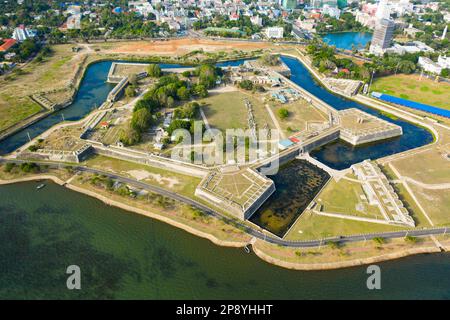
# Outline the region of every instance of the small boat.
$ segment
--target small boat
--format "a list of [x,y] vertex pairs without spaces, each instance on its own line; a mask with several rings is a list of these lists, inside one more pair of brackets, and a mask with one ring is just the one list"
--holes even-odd
[[39,190],[43,188],[44,186],[45,188],[45,184],[41,184],[37,186],[36,189]]

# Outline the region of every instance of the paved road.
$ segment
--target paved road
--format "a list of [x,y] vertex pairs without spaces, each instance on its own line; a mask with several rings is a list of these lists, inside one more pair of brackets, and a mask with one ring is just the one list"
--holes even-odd
[[[355,242],[369,240],[379,236],[387,239],[398,238],[402,238],[408,235],[418,237],[432,235],[446,234],[450,228],[417,229],[405,231],[354,235],[342,237],[337,237],[307,241],[290,241],[268,235],[257,229],[244,224],[238,220],[229,217],[208,207],[207,206],[192,199],[147,183],[112,173],[93,168],[82,166],[72,166],[68,164],[42,161],[35,161],[40,165],[46,165],[52,168],[68,167],[71,166],[75,171],[93,173],[106,176],[123,183],[132,185],[145,190],[162,195],[195,207],[212,216],[238,228],[244,231],[251,236],[274,244],[290,247],[315,247],[324,245],[328,242],[332,241],[336,242],[345,243]],[[28,161],[18,160],[8,160],[0,157],[0,163],[5,162],[20,164]]]

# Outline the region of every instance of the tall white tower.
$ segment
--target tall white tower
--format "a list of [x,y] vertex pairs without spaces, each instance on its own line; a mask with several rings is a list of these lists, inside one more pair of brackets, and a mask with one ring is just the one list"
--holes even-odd
[[377,20],[388,19],[390,18],[390,7],[388,3],[388,0],[380,0],[380,2],[379,2],[376,14],[376,18]]
[[441,40],[443,40],[447,37],[446,36],[448,29],[448,25],[446,25],[442,35]]

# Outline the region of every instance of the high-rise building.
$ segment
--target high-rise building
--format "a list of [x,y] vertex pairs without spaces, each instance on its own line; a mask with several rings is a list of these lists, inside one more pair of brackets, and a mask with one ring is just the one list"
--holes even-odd
[[382,19],[377,21],[373,35],[370,48],[370,52],[374,54],[378,54],[379,55],[384,53],[386,49],[390,47],[391,42],[393,38],[394,30],[395,25],[393,21],[388,19]]
[[311,0],[311,4],[310,5],[312,8],[319,9],[323,7],[324,5],[328,5],[330,7],[338,7],[338,0]]
[[388,0],[380,0],[380,2],[379,2],[376,14],[376,18],[379,20],[384,19],[388,19],[390,18],[391,10]]
[[284,9],[291,10],[295,9],[297,5],[297,0],[283,0],[282,2],[282,6]]

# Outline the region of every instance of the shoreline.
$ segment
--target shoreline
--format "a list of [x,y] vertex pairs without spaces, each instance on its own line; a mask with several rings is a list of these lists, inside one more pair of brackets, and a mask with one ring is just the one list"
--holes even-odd
[[[38,175],[7,180],[0,179],[0,186],[4,185],[41,180],[49,180],[72,191],[77,192],[96,199],[102,202],[106,205],[113,206],[131,213],[142,215],[168,224],[183,230],[191,234],[208,240],[217,246],[236,248],[242,248],[253,242],[231,241],[222,240],[213,235],[198,230],[185,224],[175,221],[167,217],[109,199],[104,196],[83,188],[72,185],[51,174]],[[286,269],[308,271],[331,270],[352,267],[393,260],[413,255],[429,253],[438,253],[442,251],[436,247],[426,247],[412,248],[377,256],[356,259],[344,261],[313,263],[301,263],[286,261],[270,256],[262,250],[258,248],[257,242],[252,244],[252,250],[258,258],[266,262]],[[449,248],[445,247],[446,251]]]

